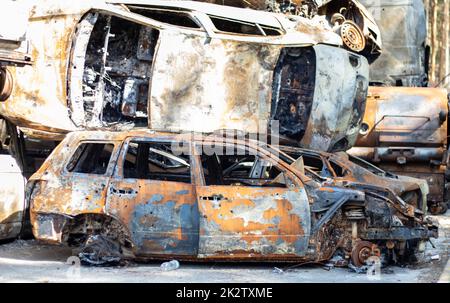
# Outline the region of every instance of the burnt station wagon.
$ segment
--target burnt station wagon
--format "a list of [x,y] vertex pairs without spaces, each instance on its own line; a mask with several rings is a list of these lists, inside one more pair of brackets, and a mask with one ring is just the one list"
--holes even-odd
[[390,191],[370,185],[349,188],[326,185],[308,176],[299,163],[284,153],[272,152],[270,146],[250,140],[227,139],[223,136],[209,136],[185,134],[156,133],[148,130],[127,132],[73,132],[66,137],[28,182],[27,191],[34,237],[48,243],[63,243],[80,248],[80,255],[88,262],[97,264],[120,258],[177,258],[181,260],[231,260],[317,262],[328,260],[337,252],[344,254],[354,265],[361,266],[369,256],[385,254],[387,259],[401,260],[418,252],[429,238],[437,236],[437,228],[426,219],[421,211],[396,198]]

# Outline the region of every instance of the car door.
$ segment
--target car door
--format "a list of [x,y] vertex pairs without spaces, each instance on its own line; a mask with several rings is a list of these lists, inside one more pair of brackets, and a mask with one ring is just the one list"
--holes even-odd
[[[128,138],[123,146],[116,169],[109,185],[107,199],[107,212],[118,219],[129,229],[134,247],[134,251],[136,255],[156,256],[161,255],[186,256],[196,256],[198,249],[198,212],[194,185],[192,185],[190,155],[178,155],[179,151],[172,149],[172,141],[143,138]],[[189,143],[184,145],[189,149]]]
[[34,196],[35,211],[39,212],[41,207],[47,210],[51,208],[53,212],[74,215],[85,213],[102,213],[104,208],[106,188],[113,168],[112,159],[116,158],[117,148],[121,142],[116,141],[85,141],[73,142],[69,148],[69,160],[62,164],[53,165],[59,167],[55,171],[52,166],[39,179],[40,193]]
[[[259,153],[237,152],[237,155],[221,155],[217,152],[211,153],[204,153],[205,144],[196,148],[200,169],[200,179],[196,188],[200,218],[199,257],[204,258],[230,258],[255,259],[282,258],[288,256],[304,256],[308,245],[310,228],[310,217],[308,197],[300,180],[290,172],[279,164]],[[228,168],[234,165],[238,171],[231,172]],[[266,169],[254,169],[262,166]]]

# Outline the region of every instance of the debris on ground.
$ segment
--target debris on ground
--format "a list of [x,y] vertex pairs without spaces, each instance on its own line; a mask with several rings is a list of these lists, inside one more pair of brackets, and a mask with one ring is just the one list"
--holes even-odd
[[282,274],[285,272],[281,269],[277,267],[274,267],[273,269],[273,273]]
[[348,267],[350,270],[351,271],[359,274],[363,274],[367,273],[368,268],[367,266],[363,266],[359,267],[356,266],[351,263],[350,264],[349,262]]
[[162,263],[160,267],[162,271],[169,271],[178,269],[180,267],[180,263],[176,260],[170,260],[172,261]]
[[440,259],[440,255],[437,254],[432,256],[429,258],[433,261],[436,261],[434,260],[439,261]]
[[330,270],[335,267],[344,267],[348,265],[348,260],[345,259],[341,253],[336,253],[329,261],[329,262],[325,264],[323,268],[326,270]]
[[104,236],[100,235],[90,235],[79,254],[79,257],[83,265],[93,265],[97,266],[114,265],[118,265],[121,259],[120,247],[119,244],[108,238]]

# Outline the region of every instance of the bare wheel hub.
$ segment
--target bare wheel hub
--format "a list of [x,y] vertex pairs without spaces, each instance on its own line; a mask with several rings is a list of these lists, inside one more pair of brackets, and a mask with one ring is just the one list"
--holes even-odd
[[358,241],[354,247],[353,247],[351,256],[352,262],[355,266],[360,267],[366,264],[366,260],[373,256],[381,257],[381,253],[380,250],[376,244],[366,241]]
[[351,50],[357,52],[361,52],[365,47],[365,38],[362,32],[358,26],[354,23],[354,22],[346,20],[348,21],[343,22],[341,27],[340,30],[340,34],[344,44]]

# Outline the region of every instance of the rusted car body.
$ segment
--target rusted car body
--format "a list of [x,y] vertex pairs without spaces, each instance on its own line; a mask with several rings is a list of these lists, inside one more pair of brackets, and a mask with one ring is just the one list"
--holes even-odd
[[370,87],[366,110],[359,138],[354,148],[350,149],[349,153],[374,163],[384,169],[395,173],[424,179],[428,182],[430,189],[428,199],[430,203],[430,210],[434,213],[445,212],[447,198],[445,193],[446,181],[446,168],[448,164],[447,142],[448,130],[448,102],[446,90],[434,88],[380,87]]
[[146,126],[152,129],[210,132],[220,129],[238,129],[253,133],[267,134],[273,127],[271,120],[279,121],[280,135],[304,146],[325,150],[346,149],[354,143],[363,113],[368,83],[368,64],[364,57],[346,50],[342,46],[342,40],[328,25],[299,17],[190,1],[126,0],[122,1],[94,0],[75,3],[59,0],[44,0],[30,7],[26,40],[29,45],[29,62],[21,67],[8,67],[13,79],[13,86],[10,98],[0,103],[0,114],[21,128],[28,136],[56,140],[69,131],[84,129],[116,129]]
[[400,176],[383,170],[357,157],[349,155],[345,152],[333,153],[328,153],[286,146],[283,146],[279,149],[296,159],[301,157],[305,167],[312,170],[324,178],[330,178],[333,185],[338,186],[347,185],[353,182],[371,184],[383,188],[388,188],[402,200],[426,213],[427,209],[427,196],[429,192],[429,187],[426,180],[405,176]]
[[371,65],[370,74],[370,80],[373,85],[401,86],[410,87],[425,87],[428,83],[428,73],[429,47],[427,44],[427,24],[425,7],[422,0],[398,0],[394,1],[388,0],[361,0],[361,2],[372,15],[380,30],[383,41],[383,50],[381,56]]
[[[304,174],[293,158],[256,141],[203,135],[158,133],[147,130],[126,132],[76,132],[69,134],[26,184],[34,236],[47,243],[62,243],[82,247],[80,256],[89,263],[100,264],[103,258],[126,255],[137,258],[177,258],[181,260],[226,260],[320,262],[327,260],[339,250],[357,266],[362,266],[368,257],[395,254],[399,260],[422,248],[424,241],[437,236],[437,227],[427,220],[421,211],[396,198],[390,190],[366,184],[354,184],[344,187],[326,186]],[[104,247],[99,250],[102,241],[110,248],[106,254]]]

